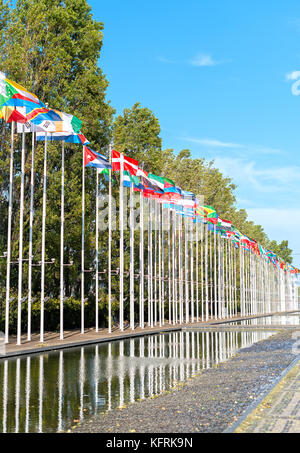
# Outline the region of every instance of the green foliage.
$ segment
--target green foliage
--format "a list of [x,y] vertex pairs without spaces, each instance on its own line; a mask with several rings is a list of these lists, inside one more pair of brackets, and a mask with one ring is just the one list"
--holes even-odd
[[269,249],[273,251],[275,253],[287,263],[291,264],[292,262],[292,254],[293,250],[288,247],[288,240],[284,240],[280,243],[275,242],[277,241],[273,241],[269,242]]

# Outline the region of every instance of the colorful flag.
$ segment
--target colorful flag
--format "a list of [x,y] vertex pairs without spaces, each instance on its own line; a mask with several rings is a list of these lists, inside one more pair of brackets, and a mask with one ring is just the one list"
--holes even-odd
[[[44,129],[56,133],[56,135],[53,135],[53,140],[66,140],[65,136],[66,137],[70,134],[79,134],[83,122],[73,115],[53,109],[48,109],[48,111],[40,114],[34,118],[27,117],[34,125],[39,126],[43,125]],[[40,137],[43,134],[39,134]]]
[[161,177],[153,174],[151,173],[148,174],[148,180],[149,178],[150,182],[154,188],[156,192],[163,193],[164,193],[164,189],[165,183],[164,178]]
[[20,85],[6,78],[4,73],[0,72],[0,106],[1,116],[6,122],[10,122],[14,121],[24,123],[28,121],[30,115],[37,115],[45,112],[48,110],[44,104],[39,100],[37,96],[28,91]]

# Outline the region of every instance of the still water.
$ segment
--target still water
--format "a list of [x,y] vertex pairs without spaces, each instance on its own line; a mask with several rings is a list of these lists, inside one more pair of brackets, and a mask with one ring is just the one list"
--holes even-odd
[[216,332],[180,331],[137,338],[90,346],[20,357],[16,359],[0,359],[0,432],[55,432],[65,430],[94,414],[125,405],[136,400],[157,395],[170,388],[180,381],[184,381],[201,370],[228,359],[240,348],[249,346],[258,341],[268,338],[273,332],[250,331],[242,332]]
[[252,326],[287,326],[289,325],[296,326],[300,325],[300,314],[299,312],[293,313],[285,315],[275,315],[257,318],[249,319],[225,324],[227,325]]

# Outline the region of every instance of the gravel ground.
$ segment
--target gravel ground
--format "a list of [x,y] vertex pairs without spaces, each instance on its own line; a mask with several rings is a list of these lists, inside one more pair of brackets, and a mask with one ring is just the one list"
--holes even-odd
[[163,433],[222,432],[237,420],[237,419],[261,393],[264,389],[274,381],[279,375],[295,358],[292,349],[293,340],[291,330],[287,331],[281,331],[268,339],[255,344],[249,348],[242,349],[232,359],[205,370],[199,375],[165,393],[155,397],[133,403],[122,409],[116,409],[94,417],[72,428],[72,432],[117,433]]

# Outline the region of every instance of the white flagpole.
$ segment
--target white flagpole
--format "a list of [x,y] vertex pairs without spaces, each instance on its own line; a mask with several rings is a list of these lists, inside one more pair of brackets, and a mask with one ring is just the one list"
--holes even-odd
[[124,158],[123,154],[120,154],[120,183],[119,204],[120,202],[119,209],[119,213],[120,219],[119,217],[120,235],[120,275],[119,286],[120,298],[119,305],[120,303],[119,310],[119,316],[120,330],[123,331],[124,329],[124,270],[124,213],[123,194],[124,164]]
[[208,227],[207,222],[204,226],[205,230],[205,305],[206,307],[205,312],[205,317],[206,321],[207,321],[209,317],[208,300],[209,297],[208,292]]
[[188,267],[188,245],[187,226],[187,218],[188,217],[184,216],[185,240],[185,307],[186,323],[189,323],[189,296]]
[[178,274],[179,280],[179,305],[180,309],[179,320],[180,324],[183,324],[183,315],[184,317],[183,310],[183,270],[182,257],[183,259],[182,252],[182,218],[181,214],[179,215],[178,216],[179,225],[178,238],[179,238],[178,243],[178,264],[179,270]]
[[170,326],[171,324],[172,317],[171,312],[171,236],[170,232],[171,228],[171,211],[168,207],[167,213],[168,219],[168,301],[169,321]]
[[96,229],[95,246],[96,250],[95,263],[95,331],[98,332],[99,330],[99,168],[97,168],[96,171],[96,223],[95,227]]
[[148,236],[147,247],[147,251],[148,257],[147,255],[148,261],[148,283],[147,287],[148,289],[147,293],[148,305],[148,325],[150,328],[151,324],[151,309],[150,305],[151,301],[151,292],[150,288],[151,284],[150,280],[151,276],[151,249],[150,244],[151,238],[151,234],[150,229],[151,231],[151,209],[150,198],[148,198]]
[[201,245],[200,243],[201,249],[201,317],[202,323],[204,320],[204,295],[203,278],[203,270],[204,266],[203,259],[203,232],[204,224],[202,220],[201,221]]
[[143,193],[141,190],[140,195],[140,327],[144,329],[144,230],[143,232],[144,227],[143,216],[144,218],[143,207]]
[[65,164],[65,160],[64,139],[62,142],[62,157],[61,180],[61,220],[60,255],[60,339],[63,340],[64,336],[63,304],[64,300],[64,178]]
[[150,261],[150,275],[148,271],[149,276],[150,288],[150,299],[149,297],[150,303],[150,326],[153,327],[153,275],[153,262],[152,241],[152,221],[153,205],[151,197],[149,199],[149,247],[150,253],[149,257]]
[[19,251],[18,274],[18,302],[17,325],[17,345],[21,345],[21,316],[22,300],[23,266],[23,228],[24,206],[24,181],[25,159],[25,127],[23,124],[22,129],[22,135],[21,170],[21,179],[20,202],[20,215],[19,238]]
[[131,181],[130,190],[130,217],[129,221],[130,223],[130,327],[133,331],[134,329],[134,229],[133,206],[133,184]]
[[162,229],[161,234],[162,232],[162,259],[161,257],[162,263],[161,277],[162,279],[162,290],[161,295],[162,311],[161,315],[162,319],[162,325],[166,324],[165,323],[164,317],[165,311],[164,313],[165,307],[165,234],[164,236],[165,227],[164,212],[164,208],[162,204],[161,209]]
[[190,257],[190,263],[191,271],[190,269],[191,281],[191,322],[194,323],[194,258],[193,249],[194,243],[193,245],[194,240],[193,235],[193,222],[191,218],[190,220],[190,225],[191,229],[190,236],[191,240],[190,249],[191,256]]
[[[110,334],[112,330],[111,309],[111,253],[112,231],[112,180],[111,182],[112,176],[112,169],[109,169],[109,188],[108,211],[108,331]],[[111,144],[109,147],[109,161],[111,165],[111,146]]]
[[5,320],[5,343],[9,343],[9,315],[10,293],[10,287],[11,253],[11,235],[12,213],[12,207],[13,185],[13,163],[14,141],[14,131],[15,125],[14,120],[11,124],[11,140],[10,163],[10,171],[9,194],[8,221],[7,249],[7,262],[6,285],[6,297]]
[[216,253],[216,225],[214,225],[214,296],[215,314],[215,318],[216,320],[218,316],[217,309],[217,273],[216,266],[217,268]]
[[82,156],[82,228],[81,251],[81,334],[84,334],[84,265],[85,267],[84,260],[84,249],[85,227],[85,176],[84,153],[84,147],[83,145]]
[[158,230],[159,238],[159,252],[158,250],[159,256],[158,270],[159,294],[159,325],[161,328],[162,324],[162,239],[161,235],[162,237],[161,212],[161,206],[158,202],[158,222],[159,232]]
[[155,199],[154,200],[154,250],[154,326],[158,325],[157,324],[157,224],[158,226],[157,217],[157,203]]
[[32,151],[31,172],[31,176],[30,199],[30,210],[29,233],[29,247],[28,270],[28,319],[27,340],[31,342],[31,313],[32,291],[32,259],[33,257],[32,252],[33,248],[32,239],[33,221],[34,209],[34,160],[35,134],[32,130]]
[[42,343],[44,340],[44,312],[45,290],[45,236],[46,214],[46,202],[47,180],[47,132],[45,132],[44,158],[44,174],[43,183],[44,181],[43,188],[43,202],[42,225],[42,242],[41,265],[41,304],[40,325],[40,342]]
[[174,326],[176,322],[175,311],[176,297],[175,284],[175,275],[176,269],[175,264],[176,266],[175,259],[175,225],[176,213],[177,212],[173,211],[172,234],[172,284],[173,302],[172,306],[173,320],[173,324]]
[[196,221],[195,225],[196,231],[196,322],[199,322],[199,224],[197,216],[196,217]]

